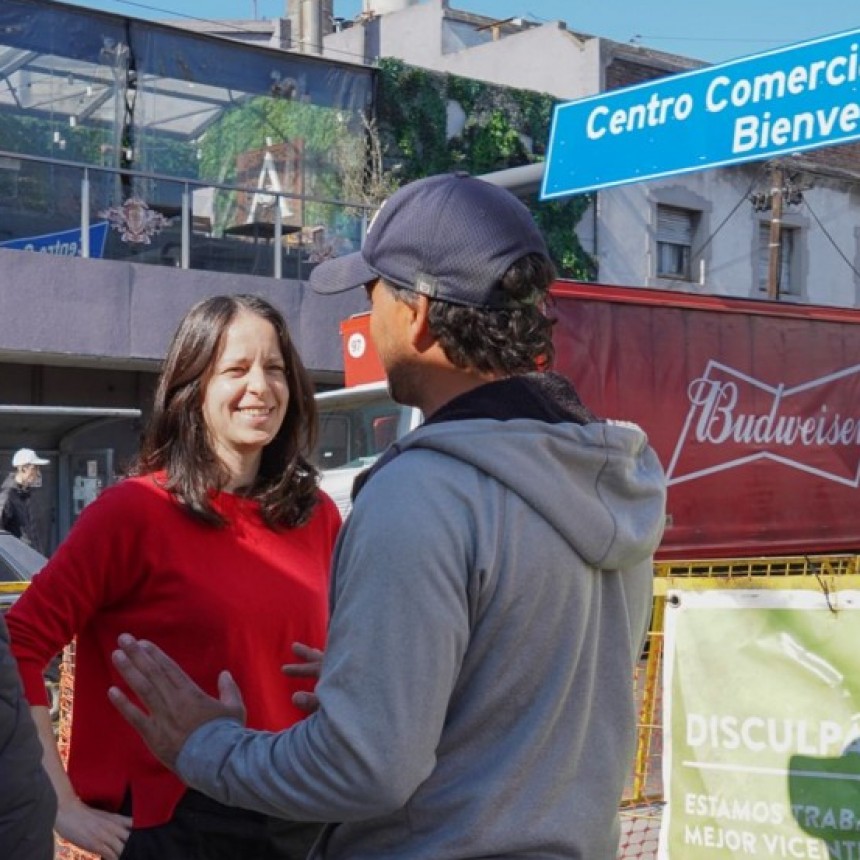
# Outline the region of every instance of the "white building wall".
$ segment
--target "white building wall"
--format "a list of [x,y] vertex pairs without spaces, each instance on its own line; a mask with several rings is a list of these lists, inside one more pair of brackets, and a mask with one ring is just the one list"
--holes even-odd
[[[327,36],[325,40],[325,55],[332,59],[364,58],[369,63],[377,57],[391,57],[424,68],[503,85],[547,93],[562,99],[574,99],[599,91],[601,87],[601,39],[580,37],[567,31],[561,22],[553,22],[459,51],[442,53],[443,25],[447,0],[428,0],[423,3],[363,21]],[[544,60],[548,57],[554,58],[550,64]]]
[[[582,40],[555,22],[535,28],[527,29],[498,41],[482,44],[469,49],[438,56],[433,67],[435,70],[506,86],[546,93],[563,100],[571,100],[593,94],[601,88],[601,40],[596,38]],[[552,62],[538,59],[552,57]]]
[[[751,295],[748,242],[751,205],[745,201],[724,224],[725,216],[736,206],[749,187],[750,179],[743,175],[732,177],[729,171],[712,170],[688,174],[679,177],[635,183],[599,192],[598,278],[600,282],[743,296]],[[693,243],[692,281],[681,281],[656,277],[656,216],[658,203],[700,212],[700,225]]]
[[[820,183],[804,193],[804,198],[808,203],[797,208],[798,217],[802,217],[806,226],[808,256],[805,261],[806,283],[810,284],[809,301],[842,306],[859,306],[858,293],[860,286],[858,251],[858,227],[860,223],[860,197],[856,191],[849,191],[846,186],[836,187]],[[788,212],[796,211],[793,206]]]
[[[743,297],[767,298],[759,288],[759,224],[770,224],[771,212],[756,212],[748,198],[749,192],[769,189],[769,172],[758,165],[693,172],[673,179],[636,183],[599,192],[597,204],[598,218],[596,249],[599,282]],[[796,295],[784,295],[782,299],[834,306],[857,306],[860,282],[857,274],[860,198],[832,179],[813,180],[813,187],[804,192],[804,203],[784,207],[782,220],[785,227],[798,230],[798,242],[792,262],[799,289]],[[656,210],[659,203],[701,211],[701,222],[693,246],[692,281],[659,278],[656,274]],[[586,222],[577,232],[584,247],[590,247],[592,226]]]
[[423,3],[384,15],[360,20],[352,26],[329,34],[324,41],[324,56],[331,59],[371,63],[378,57],[388,57],[402,60],[412,65],[435,70],[434,60],[440,55],[440,0],[432,0],[428,3]]
[[324,39],[323,52],[324,57],[334,61],[360,63],[369,62],[367,55],[367,41],[364,28],[360,26],[352,26],[327,34]]
[[388,15],[374,23],[381,24],[379,38],[379,56],[397,58],[419,67],[436,70],[441,50],[441,0],[429,0],[429,1]]

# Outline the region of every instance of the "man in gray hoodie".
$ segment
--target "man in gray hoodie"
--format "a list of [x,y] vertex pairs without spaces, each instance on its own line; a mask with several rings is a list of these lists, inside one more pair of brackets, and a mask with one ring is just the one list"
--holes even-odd
[[425,178],[401,188],[380,209],[361,252],[321,264],[312,275],[312,286],[323,293],[365,287],[372,303],[370,330],[395,400],[421,408],[427,421],[391,447],[364,481],[340,538],[333,567],[331,626],[312,715],[288,731],[264,734],[243,728],[240,693],[226,673],[220,678],[221,702],[203,695],[157,647],[123,635],[114,663],[147,708],[145,713],[114,687],[110,697],[158,755],[191,786],[224,802],[287,818],[329,821],[312,858],[402,858],[436,860],[527,857],[614,860],[619,841],[618,805],[635,748],[634,666],[639,659],[651,608],[652,556],[664,528],[665,478],[640,428],[598,419],[580,402],[569,380],[546,370],[554,356],[546,300],[554,274],[543,239],[525,207],[508,192],[461,174]]

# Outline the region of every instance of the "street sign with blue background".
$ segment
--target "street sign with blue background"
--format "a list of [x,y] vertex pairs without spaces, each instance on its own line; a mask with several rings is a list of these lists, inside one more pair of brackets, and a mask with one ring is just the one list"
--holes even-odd
[[545,200],[653,178],[757,160],[860,139],[860,29],[839,34],[559,105],[555,108],[541,195]]
[[[82,232],[79,228],[10,240],[0,242],[0,248],[27,250],[59,256],[73,256],[80,257],[82,253]],[[90,258],[102,258],[108,230],[109,222],[100,222],[89,226],[89,237],[90,243],[89,254]]]

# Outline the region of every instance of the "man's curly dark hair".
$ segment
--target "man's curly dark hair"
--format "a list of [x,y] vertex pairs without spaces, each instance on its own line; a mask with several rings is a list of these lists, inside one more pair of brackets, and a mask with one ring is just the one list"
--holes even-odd
[[[430,330],[451,363],[461,369],[472,368],[484,372],[517,375],[551,367],[554,359],[554,349],[551,337],[554,320],[546,313],[549,287],[556,277],[556,270],[549,259],[539,254],[531,254],[518,259],[501,278],[500,285],[509,300],[509,307],[498,308],[472,307],[434,299],[430,299],[429,320]],[[397,298],[411,305],[418,297],[413,291],[388,284]]]

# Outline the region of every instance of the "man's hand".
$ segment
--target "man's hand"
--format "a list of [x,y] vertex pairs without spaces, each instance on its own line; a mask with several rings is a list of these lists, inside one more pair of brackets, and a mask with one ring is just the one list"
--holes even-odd
[[[320,674],[324,652],[299,642],[295,642],[292,646],[293,653],[304,662],[292,664],[286,664],[282,666],[282,673],[293,677],[318,678]],[[320,705],[317,697],[313,692],[300,691],[293,694],[292,699],[295,706],[309,713],[315,712]]]
[[245,724],[246,714],[240,691],[228,671],[221,672],[218,679],[220,701],[208,695],[169,657],[153,643],[123,633],[118,639],[119,649],[113,652],[112,659],[116,668],[147,709],[148,714],[138,707],[117,687],[111,687],[107,693],[111,701],[130,724],[136,729],[155,756],[173,771],[176,761],[185,742],[192,732],[205,723],[225,716]]

